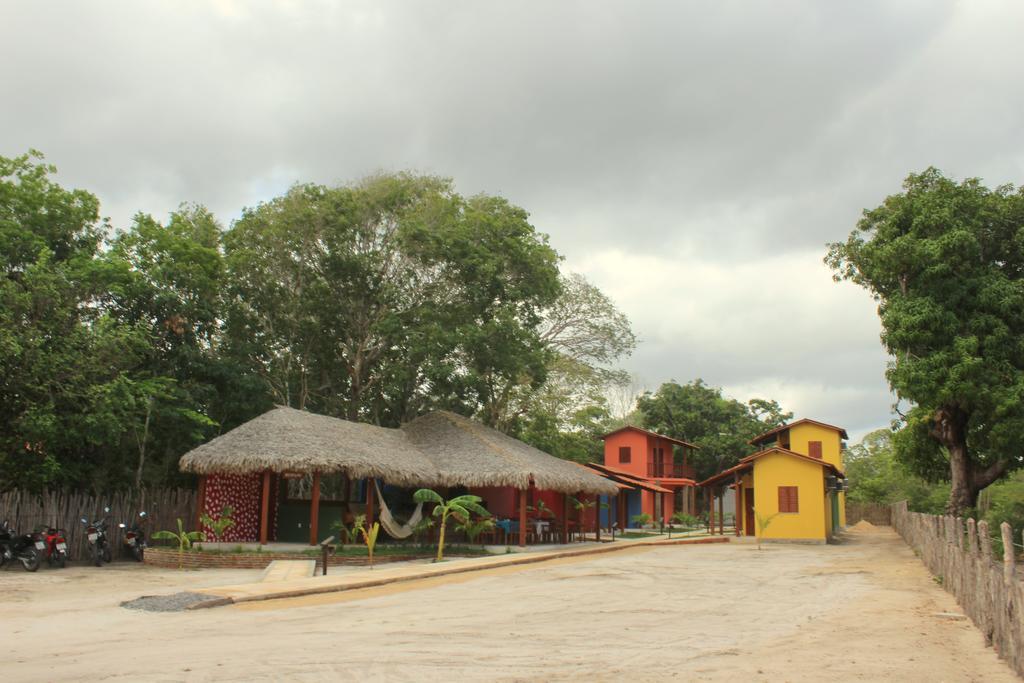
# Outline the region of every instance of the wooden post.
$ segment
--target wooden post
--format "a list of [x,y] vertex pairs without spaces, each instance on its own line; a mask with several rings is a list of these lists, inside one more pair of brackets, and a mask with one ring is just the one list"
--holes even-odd
[[724,499],[725,487],[723,487],[721,495],[719,497],[719,507],[718,511],[719,519],[719,535],[724,535]]
[[526,535],[527,531],[526,527],[527,521],[527,513],[526,509],[527,505],[527,490],[522,488],[519,492],[519,547],[526,547]]
[[989,533],[988,524],[985,520],[978,523],[978,539],[981,549],[981,554],[984,560],[984,566],[988,568],[992,560],[992,545]]
[[202,531],[201,518],[205,513],[207,475],[199,475],[197,498],[197,504],[195,516],[195,522],[194,526],[198,530]]
[[365,521],[367,532],[371,529],[375,520],[374,515],[375,489],[375,479],[369,478],[365,480],[366,482],[366,513],[365,511],[366,523]]
[[713,535],[715,529],[714,506],[714,493],[713,489],[709,488],[706,491],[708,497],[709,513],[708,518],[709,534]]
[[311,499],[310,522],[310,545],[317,545],[320,496],[320,472],[315,472],[313,475]]
[[266,545],[268,540],[269,505],[271,472],[268,470],[263,473],[261,508],[260,535],[260,545]]
[[562,495],[561,532],[561,544],[568,544],[568,531],[569,515],[568,494],[563,492]]
[[1003,522],[1000,526],[1003,548],[1003,576],[1005,585],[1010,586],[1014,585],[1015,570],[1015,555],[1013,541],[1012,528],[1008,522]]
[[735,492],[734,518],[735,534],[736,538],[740,536],[741,524],[740,525],[741,515],[741,504],[742,494],[739,474],[738,472],[734,474]]
[[968,545],[968,551],[973,558],[977,558],[979,551],[977,531],[977,522],[972,518],[968,518],[967,523]]
[[618,501],[618,508],[617,512],[618,518],[618,522],[620,533],[625,533],[627,526],[626,512],[628,500],[628,493],[622,495]]
[[615,517],[617,516],[619,495],[617,494],[609,498],[609,503],[608,513],[609,529],[613,542],[615,538]]
[[601,512],[600,508],[601,504],[601,497],[599,494],[595,496],[595,538],[599,543],[601,539],[601,527],[600,520]]

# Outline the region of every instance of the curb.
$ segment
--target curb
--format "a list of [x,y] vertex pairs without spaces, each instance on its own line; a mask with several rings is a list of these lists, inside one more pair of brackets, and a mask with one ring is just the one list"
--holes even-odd
[[479,566],[467,565],[455,566],[411,576],[384,577],[379,579],[368,578],[347,584],[336,585],[312,586],[265,594],[230,597],[220,597],[192,604],[187,609],[201,609],[233,604],[300,597],[336,592],[342,592],[415,581],[442,576],[455,575],[490,569],[533,564],[570,557],[579,557],[609,553],[632,548],[646,548],[666,546],[715,544],[730,542],[729,537],[704,537],[629,543],[621,546],[615,545],[577,550],[556,551],[538,556],[520,555],[509,561]]

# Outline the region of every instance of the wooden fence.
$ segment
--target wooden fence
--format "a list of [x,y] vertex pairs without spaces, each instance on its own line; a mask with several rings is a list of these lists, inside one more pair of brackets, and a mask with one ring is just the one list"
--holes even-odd
[[928,569],[941,581],[941,585],[954,596],[960,605],[981,631],[985,638],[1019,675],[1024,676],[1024,647],[1022,623],[1024,616],[1024,593],[1016,573],[1015,546],[1011,526],[1004,522],[999,529],[1003,550],[1001,564],[993,556],[992,536],[987,523],[968,519],[965,524],[963,518],[908,512],[906,501],[893,505],[892,514],[895,529],[919,555]]
[[891,506],[875,503],[862,503],[850,501],[846,501],[845,507],[846,511],[846,522],[848,526],[852,525],[864,520],[874,525],[880,525],[887,526],[891,525]]
[[[148,538],[153,531],[162,529],[177,530],[176,519],[180,517],[188,530],[194,528],[196,497],[195,491],[182,489],[157,489],[103,496],[96,496],[91,494],[55,491],[39,495],[21,491],[0,492],[0,521],[7,520],[18,533],[26,533],[42,526],[55,526],[65,531],[70,559],[77,560],[86,558],[85,526],[79,521],[83,516],[92,521],[109,516],[108,536],[115,559],[119,556],[122,546],[122,531],[117,525],[121,522],[130,523],[141,509],[148,513],[143,528]],[[102,512],[105,505],[111,509],[109,513]]]

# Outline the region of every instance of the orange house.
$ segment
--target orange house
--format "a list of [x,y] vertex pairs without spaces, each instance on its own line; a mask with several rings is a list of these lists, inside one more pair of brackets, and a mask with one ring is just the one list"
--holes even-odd
[[652,485],[648,488],[641,489],[635,499],[623,499],[623,503],[631,508],[620,512],[620,516],[629,519],[641,513],[650,515],[655,523],[668,523],[675,512],[696,513],[694,469],[689,461],[693,451],[700,448],[694,444],[633,426],[626,426],[603,436],[604,444],[604,467]]

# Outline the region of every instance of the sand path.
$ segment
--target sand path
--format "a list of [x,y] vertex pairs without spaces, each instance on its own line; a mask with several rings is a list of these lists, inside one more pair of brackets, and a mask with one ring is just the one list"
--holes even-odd
[[5,661],[3,679],[12,681],[65,680],[231,681],[236,680],[600,680],[631,679],[809,681],[813,680],[1016,681],[969,621],[949,619],[940,613],[960,612],[951,597],[936,585],[909,549],[891,531],[851,531],[849,544],[834,546],[773,546],[760,552],[749,543],[644,549],[435,579],[362,591],[248,604],[188,613],[155,614],[124,610],[116,604],[139,595],[256,580],[260,571],[175,572],[129,565],[25,573],[19,570],[0,571],[0,586],[7,609],[0,626],[0,661]]

